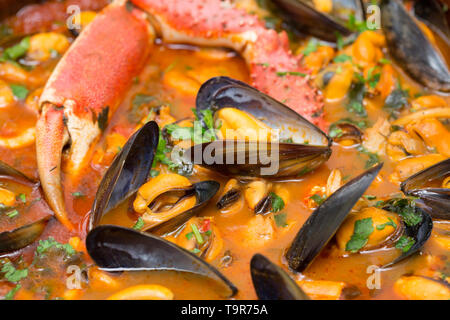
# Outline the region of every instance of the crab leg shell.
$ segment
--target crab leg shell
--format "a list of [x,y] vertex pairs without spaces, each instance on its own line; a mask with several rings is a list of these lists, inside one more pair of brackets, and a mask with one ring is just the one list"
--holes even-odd
[[253,86],[274,98],[284,103],[317,125],[324,129],[324,123],[322,115],[323,99],[309,81],[308,70],[300,66],[300,58],[293,55],[289,49],[287,34],[283,32],[279,34],[275,31],[267,29],[257,17],[234,7],[232,3],[226,1],[212,0],[187,0],[183,1],[173,0],[131,0],[132,3],[149,14],[149,19],[164,42],[179,43],[187,43],[205,46],[220,46],[230,48],[241,54],[246,61],[249,68]]
[[83,31],[57,65],[46,85],[40,100],[42,111],[37,125],[36,142],[38,169],[43,188],[50,205],[61,223],[70,229],[74,228],[68,219],[64,203],[64,197],[61,187],[61,168],[62,150],[66,142],[70,142],[68,153],[67,172],[74,176],[84,167],[89,150],[100,134],[108,118],[108,114],[112,114],[134,78],[141,69],[150,50],[154,33],[150,26],[140,13],[125,6],[123,1],[117,1],[105,8],[87,28]]

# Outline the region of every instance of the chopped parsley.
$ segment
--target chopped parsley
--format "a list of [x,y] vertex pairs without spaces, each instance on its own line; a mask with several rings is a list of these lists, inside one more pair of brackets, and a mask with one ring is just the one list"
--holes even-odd
[[396,242],[395,247],[395,248],[399,249],[404,253],[408,252],[415,243],[415,241],[412,237],[406,236],[401,236],[399,240]]
[[11,84],[10,87],[13,93],[13,94],[17,99],[22,100],[26,98],[29,92],[29,90],[24,86],[13,84]]
[[307,75],[307,74],[299,72],[289,71],[283,71],[281,72],[276,72],[276,75],[280,77],[282,77],[288,75],[298,76],[302,77],[306,77]]
[[16,209],[14,209],[5,213],[8,217],[12,219],[13,218],[19,215],[19,211]]
[[368,156],[368,159],[365,164],[365,169],[369,169],[370,168],[381,161],[381,160],[378,154],[370,152],[366,149],[363,147],[361,146],[357,148],[360,153]]
[[304,49],[303,48],[302,53],[306,56],[310,55],[309,54],[314,52],[317,51],[317,50],[319,46],[318,40],[314,38],[311,38]]
[[365,108],[363,104],[363,101],[365,93],[365,84],[363,81],[360,81],[352,83],[349,94],[349,99],[348,103],[346,107],[349,112],[355,113],[360,116],[362,117],[366,117],[367,113]]
[[385,100],[384,104],[384,108],[388,109],[391,113],[392,113],[399,110],[405,106],[408,105],[408,100],[409,94],[407,91],[400,88],[396,88],[398,89],[395,89],[389,94]]
[[346,54],[341,54],[337,56],[333,59],[334,62],[339,63],[348,61],[352,61],[352,57]]
[[286,223],[287,218],[287,214],[285,213],[274,214],[274,219],[277,226],[278,227],[283,227],[283,228],[287,226],[287,221]]
[[150,177],[153,177],[151,178],[158,176],[160,172],[158,170],[152,169],[150,171]]
[[385,230],[383,229],[387,226],[392,226],[395,230],[397,227],[397,226],[394,221],[390,218],[388,218],[389,221],[383,224],[379,225],[376,226],[377,230]]
[[357,252],[361,249],[367,244],[369,236],[371,235],[374,230],[372,218],[367,218],[355,221],[354,228],[354,232],[349,241],[347,242],[345,250],[353,253]]
[[28,276],[28,269],[16,269],[12,263],[13,262],[7,261],[3,266],[0,272],[4,273],[3,278],[4,276],[4,279],[10,282],[16,283],[25,278]]
[[16,198],[18,200],[22,202],[22,203],[26,203],[26,195],[24,193],[20,193]]
[[317,205],[321,205],[325,200],[326,199],[326,195],[322,195],[322,196],[318,194],[315,194],[311,196],[310,199],[312,199]]
[[81,198],[85,196],[83,193],[77,191],[77,192],[72,193],[72,196],[75,198]]
[[4,300],[13,300],[16,293],[20,290],[21,286],[22,285],[18,284],[5,295]]
[[415,201],[409,198],[403,198],[399,199],[392,199],[384,203],[384,209],[393,212],[398,213],[402,218],[406,225],[410,227],[416,226],[422,222],[422,216],[418,208],[416,208]]
[[198,244],[200,245],[204,243],[204,240],[200,232],[195,224],[191,224],[191,228],[194,235]]
[[10,61],[14,62],[19,58],[25,55],[30,46],[30,37],[25,37],[17,44],[4,50],[3,54],[0,58],[0,62]]
[[275,213],[280,211],[284,208],[285,204],[282,198],[273,192],[272,192],[268,195],[271,197],[272,211],[273,212]]
[[368,30],[368,28],[365,21],[358,21],[353,13],[351,13],[348,18],[347,24],[347,28],[352,31],[358,32],[362,32]]
[[47,238],[49,239],[43,240],[39,240],[38,246],[36,249],[36,254],[40,256],[44,254],[53,248],[60,250],[64,252],[66,256],[71,256],[75,254],[76,252],[73,247],[69,244],[63,244],[57,241],[52,237]]
[[132,228],[139,231],[140,230],[144,227],[144,221],[142,217],[139,217],[138,219]]

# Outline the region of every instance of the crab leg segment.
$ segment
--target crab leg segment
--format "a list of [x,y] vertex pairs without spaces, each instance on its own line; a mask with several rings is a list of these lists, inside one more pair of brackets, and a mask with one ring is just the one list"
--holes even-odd
[[49,203],[60,222],[70,229],[74,228],[67,216],[61,184],[61,164],[63,148],[69,143],[65,170],[69,174],[77,174],[86,160],[86,156],[108,121],[108,115],[112,114],[134,78],[142,68],[153,42],[153,31],[140,12],[125,6],[123,1],[118,1],[105,8],[87,28],[83,31],[60,61],[48,81],[40,100],[42,111],[37,124],[36,141],[38,169],[43,188]]
[[249,67],[253,86],[287,105],[317,125],[324,127],[322,114],[323,100],[316,90],[309,82],[309,71],[300,66],[300,57],[293,56],[288,47],[288,39],[285,31],[279,34],[275,31],[267,29],[257,17],[233,6],[232,2],[216,0],[131,0],[131,2],[149,14],[149,18],[157,32],[164,42],[173,42],[212,46],[221,46],[231,48],[240,53],[245,59]]

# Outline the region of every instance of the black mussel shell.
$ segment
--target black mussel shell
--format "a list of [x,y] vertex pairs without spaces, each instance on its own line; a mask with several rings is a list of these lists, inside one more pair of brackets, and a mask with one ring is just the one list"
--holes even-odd
[[298,27],[303,32],[327,41],[336,42],[338,33],[347,36],[353,32],[346,25],[349,15],[352,13],[357,21],[365,21],[364,9],[360,0],[333,0],[333,11],[329,14],[323,13],[315,9],[312,1],[302,0],[274,0],[273,2],[278,6],[287,17],[287,20],[291,22]]
[[32,243],[41,235],[45,228],[50,217],[47,217],[27,225],[23,226],[11,231],[7,231],[0,233],[0,253],[9,252],[17,250],[25,247]]
[[[193,146],[184,153],[184,159],[193,163],[201,165],[227,175],[252,176],[271,176],[278,177],[295,176],[303,172],[309,172],[327,160],[331,154],[331,139],[317,127],[288,107],[243,82],[226,77],[215,77],[204,83],[198,93],[196,101],[197,116],[204,122],[204,115],[202,111],[208,109],[214,113],[220,109],[230,107],[246,112],[264,123],[271,128],[280,130],[280,142],[270,142],[218,140]],[[275,172],[267,171],[275,162],[279,169]],[[205,159],[205,156],[212,156],[212,161]],[[283,140],[289,138],[289,143]]]
[[450,189],[441,187],[428,187],[426,185],[437,181],[440,185],[445,178],[450,176],[450,159],[446,159],[411,176],[401,184],[401,190],[407,195],[419,198],[416,202],[421,208],[435,218],[450,220]]
[[450,30],[445,12],[442,5],[440,1],[436,0],[420,0],[418,1],[414,1],[414,15],[428,26],[431,30],[437,34],[445,41],[450,44]]
[[162,235],[175,230],[180,226],[186,222],[191,218],[197,214],[199,210],[205,206],[212,197],[216,194],[220,187],[219,183],[215,181],[207,180],[209,181],[203,181],[193,184],[192,187],[196,197],[196,205],[192,208],[184,212],[169,220],[150,228],[145,230],[146,231],[159,235]]
[[[35,212],[29,212],[25,215],[20,215],[13,220],[9,220],[6,216],[4,218],[8,220],[7,224],[3,224],[4,220],[0,225],[0,253],[11,252],[27,246],[32,243],[41,235],[45,228],[49,219],[51,218],[52,212],[43,199],[39,185],[39,182],[34,181],[26,175],[5,163],[0,160],[0,176],[11,179],[16,183],[31,187],[36,198],[28,201],[34,202],[34,205],[40,205],[35,202],[42,201],[43,203],[40,207],[31,209],[28,210],[38,210]],[[0,214],[4,214],[2,211],[14,210],[15,208],[2,207],[4,208],[0,208]]]
[[[420,215],[421,221],[415,225],[409,225],[402,219],[403,227],[403,231],[402,235],[414,239],[414,243],[408,251],[404,252],[398,257],[389,263],[383,266],[383,268],[390,267],[397,263],[402,261],[411,256],[420,250],[429,238],[431,234],[433,227],[433,222],[429,214],[422,210],[418,206],[415,209],[415,214]],[[399,202],[397,201],[403,202],[410,203],[410,199],[393,199],[392,201],[388,201],[386,205],[382,209],[393,212],[396,212],[396,208],[391,205]]]
[[425,35],[417,24],[413,17],[407,12],[400,1],[396,0],[383,0],[381,3],[381,16],[382,28],[385,35],[390,54],[411,78],[423,85],[435,91],[450,92],[450,71],[445,61],[441,55]]
[[16,178],[25,180],[31,182],[35,182],[34,180],[23,173],[17,170],[4,162],[0,160],[0,176],[8,176]]
[[159,128],[155,121],[151,121],[146,124],[134,134],[130,138],[120,152],[116,157],[104,175],[98,189],[90,216],[89,229],[91,229],[99,223],[102,216],[109,211],[114,208],[138,190],[147,180],[151,168],[158,143],[159,137]]
[[86,247],[89,254],[94,261],[99,267],[108,271],[129,271],[152,270],[168,270],[193,273],[206,277],[222,285],[223,289],[223,296],[230,297],[237,293],[237,288],[215,268],[193,254],[182,248],[157,236],[141,233],[134,230],[116,226],[107,225],[103,225],[95,228],[88,233],[86,240]]
[[253,284],[257,295],[260,300],[307,300],[311,299],[307,295],[289,276],[284,270],[274,264],[264,256],[260,254],[255,254],[251,260],[250,267]]
[[217,209],[221,210],[230,206],[240,199],[241,195],[242,197],[242,192],[238,189],[233,188],[224,194],[219,200],[216,204]]
[[326,199],[310,216],[297,234],[286,255],[289,266],[293,269],[299,272],[304,271],[313,260],[320,252],[334,235],[360,197],[362,196],[380,171],[382,164],[379,164],[353,179],[340,188]]

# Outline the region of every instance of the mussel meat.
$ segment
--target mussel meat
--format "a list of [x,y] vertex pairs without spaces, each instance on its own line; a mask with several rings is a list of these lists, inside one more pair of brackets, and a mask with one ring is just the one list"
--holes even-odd
[[31,180],[27,176],[6,164],[0,161],[0,253],[8,252],[20,249],[34,242],[42,233],[53,214],[47,204],[43,199],[43,195],[40,189],[39,183]]
[[349,17],[353,17],[357,21],[365,21],[364,8],[360,0],[336,0],[324,1],[325,5],[319,6],[316,1],[306,0],[274,0],[273,2],[277,5],[292,23],[298,27],[301,31],[327,41],[336,42],[338,32],[345,36],[350,35],[353,30],[348,29]]
[[134,202],[134,210],[140,214],[145,225],[140,230],[160,234],[164,234],[174,230],[179,226],[183,224],[191,218],[216,194],[220,187],[219,183],[215,181],[203,181],[193,184],[186,178],[177,174],[162,174],[152,179],[141,187]]
[[[215,77],[204,83],[198,93],[196,101],[196,111],[199,119],[205,122],[205,111],[210,110],[216,122],[220,122],[220,130],[218,134],[222,139],[195,145],[186,150],[183,157],[186,161],[194,163],[227,175],[247,177],[272,177],[276,178],[298,176],[314,169],[326,161],[331,155],[331,139],[318,128],[288,107],[244,83],[227,77]],[[245,131],[241,137],[241,130]]]
[[251,260],[250,267],[253,284],[257,295],[260,300],[310,300],[307,294],[291,279],[287,273],[278,266],[274,264],[264,256],[260,254],[255,254]]
[[383,0],[381,3],[381,21],[387,44],[390,54],[411,78],[423,85],[435,91],[450,92],[450,72],[447,63],[436,47],[424,33],[413,16],[406,10],[401,2],[397,0]]
[[416,202],[421,208],[435,218],[450,220],[450,159],[446,159],[411,176],[401,184],[401,190],[407,195],[419,198]]
[[154,235],[141,233],[137,231],[117,226],[107,225],[103,225],[95,228],[88,233],[86,240],[86,247],[89,254],[96,264],[101,268],[108,271],[132,271],[155,270],[167,270],[192,273],[206,277],[217,283],[221,289],[221,294],[225,297],[231,297],[237,293],[237,288],[224,276],[216,269],[197,256],[185,250],[174,244]]

